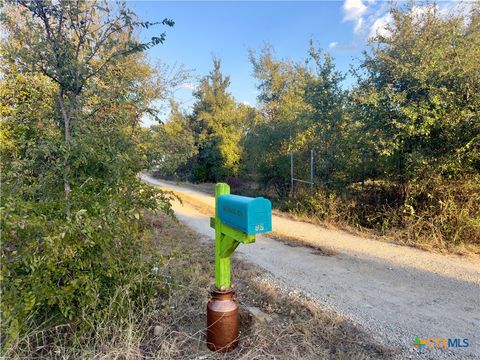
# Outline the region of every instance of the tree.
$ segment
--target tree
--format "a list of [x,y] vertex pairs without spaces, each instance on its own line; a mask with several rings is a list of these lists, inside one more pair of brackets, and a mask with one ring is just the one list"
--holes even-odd
[[148,142],[150,147],[149,152],[152,159],[152,166],[157,174],[162,177],[186,178],[191,172],[188,165],[198,153],[195,143],[194,135],[189,125],[188,116],[179,108],[179,104],[171,99],[170,104],[171,111],[170,115],[166,122],[160,125],[152,126],[148,131],[151,136]]
[[[155,286],[160,286],[150,270],[156,259],[148,244],[148,225],[142,215],[145,209],[171,212],[168,196],[143,184],[135,177],[147,164],[139,121],[152,102],[160,97],[162,92],[157,85],[158,74],[146,62],[141,50],[163,41],[164,35],[146,44],[138,42],[133,34],[139,27],[152,25],[138,20],[123,4],[116,10],[95,2],[55,2],[37,1],[7,6],[2,11],[2,23],[8,35],[0,41],[1,64],[0,95],[2,120],[0,124],[2,173],[1,259],[2,331],[9,346],[20,340],[32,328],[46,329],[59,324],[71,324],[79,331],[95,331],[95,326],[107,316],[121,318],[128,304],[147,301],[155,294]],[[122,297],[113,302],[113,297],[123,290]]]
[[436,4],[417,4],[413,2],[404,7],[393,7],[391,11],[392,23],[373,39],[357,72],[358,82],[351,94],[352,104],[350,113],[357,126],[358,142],[367,158],[367,175],[374,200],[371,208],[359,213],[367,225],[383,229],[394,227],[405,232],[409,241],[437,242],[442,247],[466,243],[479,244],[478,214],[480,162],[480,75],[478,64],[480,53],[480,4],[476,2],[469,3],[470,13],[453,10],[447,14],[442,13]]
[[238,173],[242,151],[240,147],[244,121],[241,111],[239,112],[234,99],[227,89],[230,84],[229,76],[224,76],[221,71],[221,60],[213,58],[213,71],[202,79],[194,95],[196,99],[190,119],[190,125],[194,132],[198,154],[194,167],[194,180],[199,181],[217,181]]
[[422,12],[416,4],[411,4],[407,9],[393,8],[391,12],[393,20],[386,33],[378,34],[372,41],[370,53],[366,53],[360,69],[359,84],[353,94],[357,105],[358,116],[364,120],[363,132],[370,137],[371,148],[382,158],[384,170],[388,177],[404,184],[410,180],[430,176],[432,171],[449,176],[458,176],[462,174],[476,172],[480,169],[478,159],[478,143],[480,131],[480,110],[478,58],[480,54],[480,29],[479,4],[475,1],[468,16],[453,12],[447,16],[441,15],[435,4],[425,5]]
[[[4,16],[4,23],[13,29],[18,18],[23,22],[16,29],[15,35],[8,47],[8,56],[11,61],[16,61],[20,68],[40,72],[58,84],[57,105],[64,134],[64,169],[63,176],[67,215],[70,215],[71,167],[69,160],[78,114],[80,108],[79,97],[87,82],[101,75],[115,61],[130,54],[143,51],[165,40],[165,32],[146,43],[139,42],[133,34],[135,27],[148,27],[156,24],[138,21],[133,12],[123,4],[117,9],[111,9],[108,2],[61,1],[57,3],[49,1],[15,1],[18,6],[10,15]],[[173,27],[173,20],[163,19],[162,24]]]
[[[256,170],[260,175],[261,182],[267,186],[273,186],[282,198],[287,194],[290,182],[290,152],[300,153],[314,150],[317,158],[315,165],[318,180],[327,186],[331,186],[332,180],[337,171],[342,179],[336,179],[344,181],[345,174],[339,174],[345,167],[346,153],[342,152],[345,148],[348,124],[344,109],[346,92],[340,86],[345,76],[335,70],[332,58],[329,54],[316,49],[311,41],[308,60],[295,63],[289,60],[276,60],[273,51],[270,47],[264,48],[257,57],[252,51],[250,57],[258,82],[260,109],[263,118],[248,136],[248,147],[252,161],[258,165]],[[296,169],[308,176],[310,163],[306,161],[304,166],[297,163]],[[259,153],[264,154],[259,162],[255,157]]]
[[[308,105],[304,100],[306,75],[305,68],[288,60],[276,60],[274,52],[270,46],[265,46],[258,55],[254,52],[250,51],[250,60],[253,66],[254,74],[258,81],[257,87],[260,92],[258,97],[259,105],[259,111],[262,116],[256,123],[251,132],[247,135],[246,144],[248,160],[253,166],[252,171],[257,174],[260,182],[264,187],[273,187],[279,196],[284,197],[288,192],[290,181],[290,174],[289,153],[301,146],[297,141],[297,135],[304,129],[305,119],[305,114],[308,110]],[[259,159],[258,154],[263,154]]]
[[350,132],[353,126],[350,121],[345,110],[346,98],[346,92],[342,87],[342,82],[345,78],[345,75],[336,70],[333,60],[330,54],[314,47],[313,41],[311,41],[307,66],[313,61],[313,67],[306,72],[307,76],[305,88],[305,101],[309,106],[307,125],[303,133],[299,135],[302,139],[304,149],[313,149],[316,157],[315,168],[316,177],[320,184],[328,188],[345,184],[351,180],[347,168],[348,160],[351,153],[349,148]]

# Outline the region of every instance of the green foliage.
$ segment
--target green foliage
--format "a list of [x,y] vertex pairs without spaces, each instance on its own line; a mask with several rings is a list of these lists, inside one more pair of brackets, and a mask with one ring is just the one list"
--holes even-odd
[[145,134],[149,139],[145,141],[149,146],[148,153],[151,160],[151,165],[154,169],[156,174],[168,178],[178,178],[184,176],[189,173],[187,167],[192,158],[197,155],[198,150],[195,144],[195,138],[187,117],[179,108],[178,102],[170,101],[171,112],[169,118],[164,124],[152,126]]
[[[118,188],[103,188],[108,195],[107,203],[93,205],[94,210],[79,209],[68,221],[60,220],[54,215],[40,211],[29,202],[22,203],[17,199],[3,201],[2,220],[2,333],[7,334],[12,341],[18,336],[37,326],[47,327],[66,322],[74,324],[84,331],[92,331],[97,321],[105,320],[102,315],[110,306],[110,300],[117,288],[130,284],[132,291],[124,300],[146,301],[153,290],[147,276],[141,284],[131,282],[138,272],[150,273],[154,259],[146,256],[151,249],[144,234],[148,234],[148,227],[141,220],[142,211],[147,207],[154,208],[157,204],[153,200],[158,194],[145,194],[145,199],[135,199],[131,193],[152,191],[139,183],[133,184],[117,184]],[[116,304],[116,309],[109,309],[109,313],[122,317],[122,304]]]
[[[332,59],[329,54],[316,49],[311,41],[309,57],[306,62],[293,63],[287,60],[276,60],[272,48],[267,47],[257,56],[252,52],[250,56],[255,75],[259,82],[258,86],[261,111],[263,118],[256,123],[246,140],[249,157],[255,165],[253,171],[257,172],[263,186],[274,188],[279,196],[284,197],[288,194],[290,181],[290,152],[298,153],[315,148],[317,160],[315,166],[317,175],[324,184],[330,185],[336,174],[345,168],[344,149],[347,143],[350,125],[344,110],[345,91],[340,87],[344,76],[335,70]],[[304,163],[296,162],[297,172],[308,174],[309,160]],[[260,159],[255,155],[259,153],[264,154]]]
[[251,128],[257,115],[256,110],[245,104],[238,104],[228,91],[230,83],[229,77],[222,74],[220,59],[213,58],[213,71],[202,79],[194,94],[196,101],[190,114],[186,114],[180,110],[177,103],[171,102],[171,114],[165,123],[151,128],[149,135],[145,135],[150,143],[149,152],[156,175],[163,177],[190,180],[197,182],[225,180],[242,172],[242,161],[245,135]]
[[453,177],[467,173],[479,172],[480,108],[478,58],[480,54],[480,25],[479,4],[474,3],[468,18],[461,14],[451,14],[447,17],[440,16],[434,5],[427,5],[428,9],[419,15],[413,6],[405,10],[393,8],[391,13],[394,21],[390,27],[388,36],[377,36],[372,44],[372,51],[366,54],[361,69],[363,73],[359,79],[359,85],[352,94],[356,104],[356,116],[363,121],[362,129],[375,155],[381,157],[383,170],[390,179],[405,181],[425,176],[433,171],[439,172],[448,177]]
[[194,94],[196,99],[191,116],[189,117],[190,125],[194,133],[198,154],[193,164],[193,170],[194,180],[200,182],[221,180],[238,173],[242,151],[240,146],[243,133],[244,119],[246,115],[242,108],[237,106],[234,99],[227,90],[230,83],[229,77],[221,74],[221,60],[213,58],[213,70],[201,80],[198,88]]
[[[172,160],[177,176],[198,181],[231,181],[257,183],[260,191],[275,199],[277,204],[291,211],[305,213],[319,220],[345,224],[399,237],[409,244],[432,243],[439,248],[455,248],[468,244],[479,245],[478,208],[475,204],[478,194],[478,175],[480,171],[480,75],[477,62],[480,55],[480,6],[478,1],[469,5],[470,14],[453,12],[447,16],[439,12],[435,4],[418,4],[412,3],[391,7],[392,22],[387,30],[373,38],[358,67],[352,70],[357,81],[349,91],[342,85],[346,75],[338,71],[330,54],[316,47],[311,40],[307,60],[298,62],[277,58],[272,48],[267,46],[258,52],[250,51],[250,57],[259,92],[257,109],[238,106],[228,92],[229,78],[221,74],[219,61],[215,59],[213,72],[203,78],[195,95],[197,100],[190,115],[181,114],[182,122],[172,117],[172,126],[178,129],[169,134],[171,140],[180,135],[187,140],[182,148],[178,143],[182,160],[181,165]],[[290,153],[294,158],[294,177],[306,180],[310,177],[310,150],[314,152],[314,173],[315,191],[296,182],[296,197],[291,200]],[[188,150],[192,133],[196,152]],[[158,175],[173,174],[174,170],[161,170]]]
[[[96,324],[110,317],[123,317],[126,303],[147,301],[155,294],[158,281],[150,271],[157,258],[149,245],[149,227],[143,219],[144,209],[161,210],[171,215],[169,195],[145,185],[135,176],[149,164],[139,122],[151,102],[160,96],[155,84],[155,71],[146,64],[132,33],[140,24],[129,10],[121,5],[116,16],[112,10],[91,2],[32,2],[5,8],[2,20],[8,33],[0,46],[2,65],[0,122],[2,174],[1,213],[1,281],[2,341],[8,347],[18,341],[33,328],[41,329],[66,324],[82,332],[94,332]],[[121,287],[130,289],[112,304],[112,299]],[[109,35],[99,30],[111,27],[113,32]],[[54,59],[65,56],[59,63]],[[69,29],[62,28],[64,20]]]
[[[342,87],[343,75],[337,71],[329,54],[315,48],[312,43],[307,61],[297,62],[276,59],[271,48],[265,48],[258,55],[252,52],[250,57],[258,83],[260,116],[245,137],[245,166],[268,193],[278,196],[281,205],[290,211],[306,213],[321,220],[372,229],[381,234],[394,234],[410,244],[433,243],[439,248],[454,248],[466,243],[478,246],[480,237],[478,225],[479,210],[475,203],[478,196],[478,175],[480,171],[480,80],[478,66],[480,51],[480,6],[472,2],[469,14],[455,12],[446,17],[438,12],[435,4],[425,4],[425,11],[419,12],[414,2],[402,7],[391,7],[393,22],[386,33],[374,37],[359,67],[354,70],[358,81],[349,92]],[[290,190],[290,153],[294,153],[295,177],[308,180],[310,171],[309,150],[314,150],[315,194],[308,194],[297,184],[296,199],[287,199]]]

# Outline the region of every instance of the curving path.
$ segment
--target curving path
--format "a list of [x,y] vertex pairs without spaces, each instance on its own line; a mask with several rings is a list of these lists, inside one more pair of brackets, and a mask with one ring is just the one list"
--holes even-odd
[[[342,314],[361,326],[375,338],[386,345],[395,346],[399,351],[398,358],[416,358],[435,359],[439,358],[480,359],[480,256],[467,257],[431,253],[416,249],[368,239],[337,230],[326,229],[320,226],[273,215],[273,228],[276,233],[297,238],[326,250],[333,255],[327,256],[309,247],[288,245],[265,236],[258,236],[255,244],[239,247],[236,252],[237,256],[260,265],[286,286],[300,290],[316,300],[320,305]],[[179,220],[209,239],[213,239],[213,231],[209,226],[209,216],[197,206],[213,209],[214,197],[188,188],[157,180],[146,175],[140,175],[145,182],[171,190],[186,198],[182,205],[178,201],[173,204],[175,213]],[[411,344],[416,336],[423,338],[468,338],[471,345],[466,348],[440,349],[425,349],[419,353]]]

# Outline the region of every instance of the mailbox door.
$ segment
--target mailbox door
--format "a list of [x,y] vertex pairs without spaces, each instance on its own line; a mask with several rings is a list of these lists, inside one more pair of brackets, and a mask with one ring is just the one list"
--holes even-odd
[[267,232],[271,231],[271,203],[269,200],[259,197],[261,198],[255,198],[252,202],[249,207],[249,223],[248,234],[254,234]]

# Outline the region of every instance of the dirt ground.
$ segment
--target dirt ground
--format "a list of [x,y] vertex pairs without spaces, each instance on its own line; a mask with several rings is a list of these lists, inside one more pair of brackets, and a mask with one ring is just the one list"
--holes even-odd
[[[211,245],[199,240],[200,235],[180,223],[176,223],[163,215],[152,219],[155,226],[155,244],[169,259],[167,263],[159,269],[159,276],[165,277],[169,289],[168,300],[162,306],[162,310],[151,318],[142,347],[145,355],[159,358],[206,359],[224,358],[233,359],[274,359],[354,359],[387,358],[393,354],[392,350],[375,342],[372,337],[341,316],[329,311],[323,310],[303,294],[283,288],[277,284],[264,270],[252,263],[237,259],[232,260],[232,279],[237,293],[241,311],[241,333],[239,348],[228,354],[214,354],[205,345],[206,328],[206,304],[208,297],[208,291],[214,280],[214,250]],[[264,314],[267,320],[263,321],[245,309],[253,306]]]
[[[424,358],[461,358],[470,359],[479,357],[480,313],[478,303],[480,296],[480,262],[477,256],[467,257],[430,253],[416,249],[378,241],[274,215],[273,220],[274,236],[258,236],[255,244],[240,246],[235,255],[260,266],[287,289],[295,289],[306,294],[322,307],[343,315],[361,327],[379,342],[397,349],[402,352],[399,358],[420,356]],[[146,181],[173,190],[183,198],[183,204],[175,203],[174,210],[179,220],[206,237],[205,241],[212,239],[213,233],[209,226],[209,217],[213,210],[214,199],[210,195],[179,186],[175,186],[144,177]],[[424,337],[469,338],[471,346],[463,349],[433,349],[418,355],[411,344],[415,336]],[[310,246],[291,246],[307,244]]]

